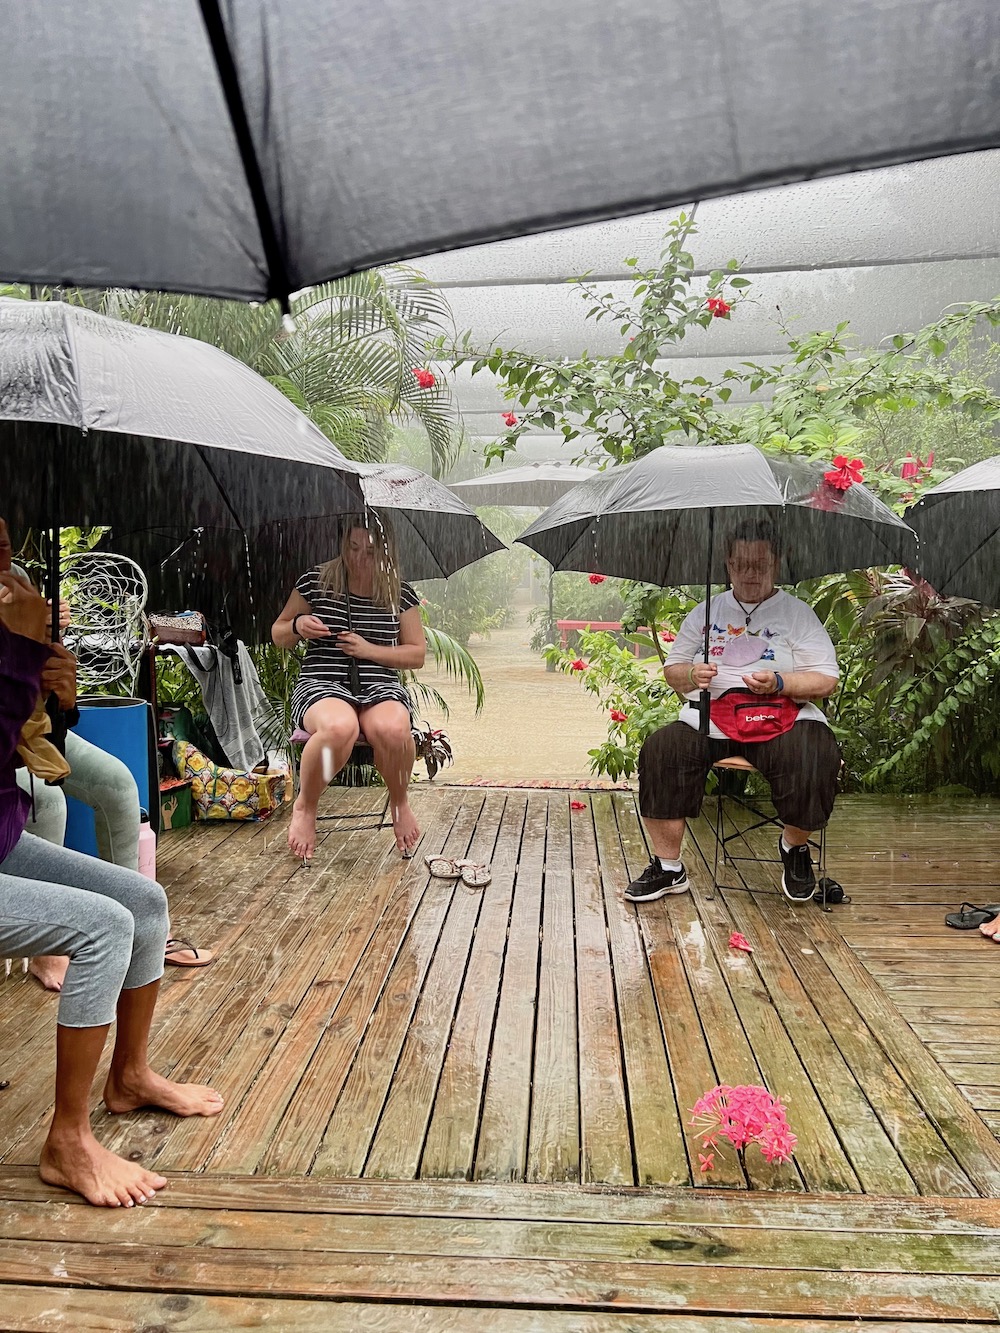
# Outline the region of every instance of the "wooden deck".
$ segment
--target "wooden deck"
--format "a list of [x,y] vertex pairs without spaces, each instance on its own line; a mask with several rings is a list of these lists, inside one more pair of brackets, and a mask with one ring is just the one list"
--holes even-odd
[[[14,975],[0,991],[0,1070],[12,1085],[0,1095],[0,1327],[24,1329],[474,1329],[487,1315],[497,1329],[758,1333],[762,1329],[847,1328],[872,1319],[883,1329],[995,1324],[1000,1314],[1000,987],[1000,950],[977,934],[947,931],[941,918],[964,898],[999,902],[1000,804],[842,800],[831,829],[829,864],[855,901],[829,912],[783,900],[766,865],[744,871],[752,892],[712,893],[708,823],[702,821],[686,854],[694,891],[633,910],[619,891],[648,858],[630,793],[419,788],[415,800],[425,831],[421,849],[491,861],[494,881],[475,893],[396,858],[389,833],[327,824],[310,871],[286,857],[283,824],[196,826],[161,843],[160,864],[177,930],[222,952],[206,972],[169,970],[154,1031],[154,1060],[177,1077],[213,1081],[228,1101],[218,1120],[179,1122],[154,1112],[114,1118],[94,1104],[100,1140],[172,1176],[170,1188],[146,1209],[108,1215],[46,1189],[33,1176],[51,1090],[53,998]],[[772,1168],[752,1149],[744,1168],[730,1155],[706,1178],[688,1123],[692,1103],[716,1082],[765,1084],[784,1099],[799,1142],[793,1165]],[[361,811],[371,793],[339,790],[328,797],[337,813]],[[727,947],[734,928],[754,944],[751,956]]]

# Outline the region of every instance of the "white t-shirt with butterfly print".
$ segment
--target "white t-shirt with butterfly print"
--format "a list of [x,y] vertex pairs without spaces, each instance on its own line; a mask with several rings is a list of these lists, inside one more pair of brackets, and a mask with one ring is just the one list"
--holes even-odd
[[[828,633],[810,607],[782,589],[758,605],[743,603],[742,609],[730,590],[713,597],[710,608],[709,661],[719,668],[709,691],[714,699],[731,689],[747,689],[743,677],[759,670],[773,670],[783,675],[798,671],[814,671],[836,678],[839,674],[834,647]],[[704,660],[705,603],[701,603],[685,618],[667,656],[667,665],[693,664]],[[701,720],[698,709],[699,691],[693,690],[684,695],[688,702],[680,709],[679,719],[697,728]],[[813,703],[803,704],[796,721],[812,720],[826,722],[825,714]],[[713,724],[709,734],[719,740],[725,737]]]

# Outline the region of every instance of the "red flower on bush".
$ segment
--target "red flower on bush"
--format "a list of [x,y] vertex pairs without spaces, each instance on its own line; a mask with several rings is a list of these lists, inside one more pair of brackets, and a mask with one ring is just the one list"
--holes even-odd
[[707,300],[706,304],[708,309],[714,318],[727,318],[732,308],[731,304],[726,302],[722,297],[712,297]]
[[513,411],[507,411],[502,414],[502,419],[507,427],[512,428],[518,424],[518,417]]
[[852,485],[863,482],[863,475],[864,465],[861,459],[856,458],[848,460],[845,455],[836,455],[833,460],[833,469],[824,473],[824,481],[833,488],[843,491],[848,490]]
[[432,372],[424,368],[413,368],[412,373],[416,379],[419,388],[424,389],[435,387],[436,382],[436,377]]
[[915,461],[911,453],[908,453],[901,469],[901,478],[905,480],[912,480],[919,479],[922,473],[928,473],[933,466],[934,454],[932,450],[925,461],[918,456]]
[[661,631],[661,640],[667,643],[673,643],[676,639],[676,633],[670,630]]
[[593,585],[598,585],[604,582],[607,576],[597,573],[591,573],[589,576],[589,582]]
[[611,720],[619,723],[627,721],[627,714],[619,709],[612,709],[610,713]]
[[576,659],[571,664],[570,669],[575,672],[587,670],[587,663],[582,659]]

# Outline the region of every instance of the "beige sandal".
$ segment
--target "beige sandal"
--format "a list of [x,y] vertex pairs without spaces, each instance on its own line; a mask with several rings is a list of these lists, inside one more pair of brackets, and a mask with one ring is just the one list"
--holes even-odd
[[458,863],[463,884],[470,888],[475,889],[483,888],[491,882],[492,876],[489,867],[484,864],[465,861]]
[[438,854],[440,855],[425,855],[424,862],[431,877],[451,880],[457,880],[461,874],[461,863],[453,858]]

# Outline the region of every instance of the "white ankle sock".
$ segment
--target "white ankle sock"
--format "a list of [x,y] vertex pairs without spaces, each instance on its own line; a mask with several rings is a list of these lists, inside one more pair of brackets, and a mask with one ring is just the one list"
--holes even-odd
[[786,843],[785,838],[783,834],[780,841],[782,849],[786,852],[789,852],[793,850],[793,847]]
[[664,871],[679,871],[682,867],[682,862],[679,860],[667,860],[659,856],[658,859],[660,866]]

